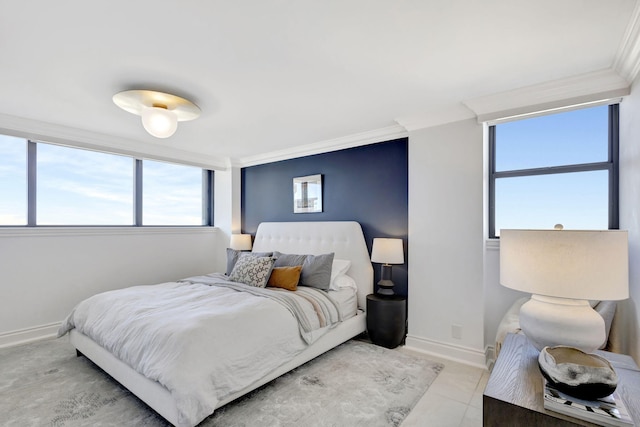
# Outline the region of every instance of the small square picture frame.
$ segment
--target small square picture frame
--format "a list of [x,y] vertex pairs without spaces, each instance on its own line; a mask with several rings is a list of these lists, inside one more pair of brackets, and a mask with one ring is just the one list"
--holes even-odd
[[306,176],[293,178],[293,203],[294,213],[317,213],[323,211],[322,189],[322,175],[320,174]]

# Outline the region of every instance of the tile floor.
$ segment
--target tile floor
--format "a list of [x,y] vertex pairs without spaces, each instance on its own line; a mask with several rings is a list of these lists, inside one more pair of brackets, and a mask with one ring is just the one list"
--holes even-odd
[[[450,427],[482,427],[482,398],[483,392],[489,378],[489,370],[478,368],[444,359],[437,358],[429,355],[429,359],[443,363],[445,367],[432,384],[401,425],[401,427],[423,427],[427,426]],[[406,349],[400,349],[400,351],[412,352]]]

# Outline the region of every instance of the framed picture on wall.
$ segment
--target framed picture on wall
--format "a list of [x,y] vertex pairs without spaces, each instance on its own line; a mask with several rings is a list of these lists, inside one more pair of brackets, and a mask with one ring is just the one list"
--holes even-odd
[[293,178],[293,199],[294,213],[309,213],[322,212],[322,174],[318,174],[314,175]]

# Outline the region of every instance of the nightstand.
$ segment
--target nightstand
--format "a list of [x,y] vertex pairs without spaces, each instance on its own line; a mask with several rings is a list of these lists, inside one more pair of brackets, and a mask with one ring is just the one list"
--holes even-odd
[[[539,353],[524,335],[508,334],[505,340],[483,395],[483,425],[488,427],[495,426],[594,426],[595,424],[548,410],[544,408],[542,387],[543,383],[537,360]],[[630,356],[601,351],[594,352],[611,362],[619,377],[618,392],[624,401],[636,425],[640,425],[640,370]]]
[[367,330],[369,337],[374,344],[389,348],[394,348],[403,343],[406,333],[406,318],[407,302],[406,297],[397,295],[389,296],[370,294],[367,298],[366,317],[367,315]]

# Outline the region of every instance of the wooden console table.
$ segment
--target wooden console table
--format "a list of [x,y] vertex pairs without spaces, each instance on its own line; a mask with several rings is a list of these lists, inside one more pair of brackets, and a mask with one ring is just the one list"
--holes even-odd
[[[542,389],[543,383],[537,360],[539,353],[524,335],[508,334],[505,340],[483,395],[483,426],[596,426],[589,422],[544,409]],[[640,426],[640,370],[634,361],[630,356],[601,351],[595,352],[608,359],[615,368],[619,378],[618,392],[624,401],[636,426]]]

